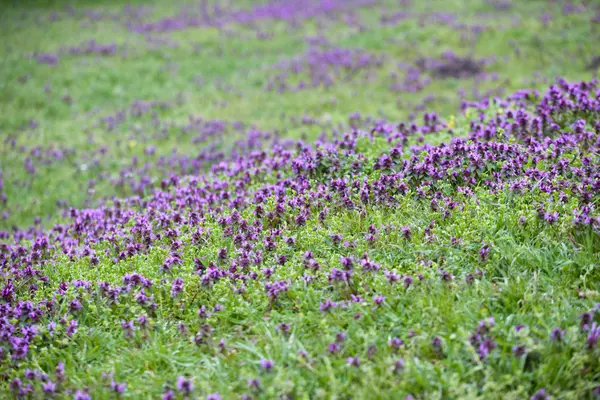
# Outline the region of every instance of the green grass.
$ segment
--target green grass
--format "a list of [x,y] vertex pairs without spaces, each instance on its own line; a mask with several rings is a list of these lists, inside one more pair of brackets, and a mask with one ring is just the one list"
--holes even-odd
[[[301,228],[284,223],[285,234],[297,238],[294,247],[281,243],[276,253],[288,256],[287,264],[277,267],[271,280],[290,280],[294,283],[278,302],[270,302],[260,280],[250,281],[243,295],[227,280],[205,290],[193,270],[194,257],[216,262],[216,249],[236,247],[215,219],[202,223],[211,232],[201,245],[193,245],[188,227],[181,231],[183,263],[168,276],[158,271],[168,253],[169,242],[116,264],[113,243],[96,243],[96,251],[111,250],[94,269],[87,258],[61,256],[42,268],[50,283],[29,299],[38,300],[54,296],[60,282],[83,280],[121,285],[124,274],[136,271],[158,283],[152,292],[158,307],[154,311],[129,299],[112,305],[92,291],[70,287],[67,298],[80,298],[86,307],[76,315],[81,332],[67,338],[61,325],[55,337],[38,337],[25,364],[0,363],[0,392],[9,397],[8,381],[31,367],[51,373],[59,360],[65,363],[69,389],[91,388],[94,398],[115,398],[101,374],[113,372],[116,382],[127,382],[126,399],[158,398],[166,386],[173,388],[179,375],[192,377],[197,399],[217,391],[227,399],[251,392],[255,398],[334,399],[399,399],[411,394],[419,399],[525,399],[542,387],[562,400],[592,398],[590,393],[600,382],[598,350],[584,351],[578,316],[598,303],[598,235],[587,231],[574,241],[566,239],[573,229],[566,217],[553,226],[539,222],[533,204],[550,200],[539,190],[520,197],[478,189],[474,200],[453,192],[466,208],[445,218],[411,190],[395,208],[369,205],[354,211],[335,208],[321,224],[315,217]],[[111,179],[150,162],[147,175],[155,185],[179,169],[158,166],[160,156],[194,157],[212,145],[227,154],[246,133],[230,126],[237,121],[287,138],[311,141],[335,129],[351,130],[348,116],[353,113],[394,122],[410,120],[426,104],[426,111],[436,111],[442,120],[456,119],[455,135],[467,135],[470,118],[460,114],[460,90],[471,101],[488,92],[501,97],[525,88],[544,89],[558,77],[574,80],[591,80],[595,75],[585,67],[599,50],[600,26],[590,23],[591,12],[564,15],[559,3],[535,0],[513,1],[510,10],[498,10],[484,0],[411,2],[411,17],[389,27],[378,22],[385,9],[398,11],[397,1],[381,1],[378,6],[353,10],[366,27],[365,31],[336,20],[307,20],[294,30],[282,22],[262,21],[259,29],[274,36],[262,41],[249,26],[200,27],[150,35],[177,42],[179,46],[151,48],[143,35],[128,31],[122,20],[91,21],[81,13],[67,16],[63,1],[13,2],[0,10],[0,174],[8,201],[0,204],[0,231],[30,227],[39,216],[45,228],[63,220],[61,201],[74,208],[94,207],[108,199],[135,195],[128,185],[117,186]],[[265,89],[279,61],[303,56],[309,47],[304,37],[324,35],[334,47],[364,50],[384,57],[383,65],[369,69],[374,79],[358,78],[331,86],[281,93]],[[498,75],[496,80],[436,79],[417,93],[390,91],[390,73],[405,77],[398,64],[413,64],[422,57],[438,58],[446,51],[478,59],[496,57],[485,72]],[[358,275],[351,290],[364,296],[366,301],[325,314],[318,310],[325,298],[349,300],[350,288],[335,287],[326,277],[342,256],[365,254],[389,270],[416,277],[413,286],[390,285],[383,275]],[[116,42],[120,50],[113,56],[61,54],[57,66],[39,64],[31,54],[55,51],[93,39],[100,43]],[[498,347],[484,363],[468,341],[480,320],[495,317],[494,334]],[[228,123],[224,132],[204,143],[192,143],[194,133],[182,131],[191,116]],[[443,23],[419,23],[419,16],[431,16],[432,11],[455,14],[457,24],[486,26],[477,37]],[[212,310],[218,303],[225,308],[205,320],[215,328],[207,344],[198,345],[192,340],[203,324],[195,313],[201,304]],[[184,3],[135,1],[152,7],[146,22],[177,14]],[[321,265],[316,285],[304,284],[303,252],[311,250]],[[36,173],[29,174],[23,164],[37,146],[44,152],[61,151],[66,156],[35,161]],[[123,5],[116,1],[75,3],[76,8],[122,14]],[[149,315],[149,327],[127,338],[120,324],[141,314]],[[169,102],[169,108],[156,107],[141,116],[132,115],[129,109],[135,100]],[[364,141],[359,150],[373,158],[389,146],[385,141]],[[169,294],[170,283],[177,275],[185,277],[186,291],[174,300]],[[339,353],[329,356],[326,348],[342,330],[348,335]],[[99,119],[125,111],[125,120],[110,131]],[[408,241],[397,230],[384,235],[384,226],[411,226],[415,235]],[[357,246],[351,251],[331,242],[330,235],[339,233]],[[371,244],[363,237],[371,224],[383,231],[379,240]],[[549,335],[555,326],[568,329],[563,343],[551,342]],[[395,355],[389,350],[388,341],[397,335],[407,342]],[[512,357],[512,346],[523,343],[531,354],[521,358]],[[271,373],[260,372],[259,359],[272,359],[276,366]],[[482,262],[477,253],[485,241],[492,248],[489,260]],[[425,138],[434,145],[449,140],[447,131]],[[463,277],[479,268],[486,274],[469,285]],[[435,219],[435,240],[426,241],[423,230]],[[359,356],[363,364],[359,370],[346,366],[348,356]],[[440,282],[438,267],[457,276],[452,282]],[[246,381],[260,375],[262,390],[249,390]],[[435,335],[442,338],[442,354],[435,353],[430,344]],[[398,374],[391,369],[396,358],[404,358],[405,368]],[[305,115],[316,119],[314,126],[292,122]],[[373,306],[372,293],[387,297],[381,308]],[[58,303],[56,316],[68,313],[67,300]],[[283,321],[292,327],[287,335],[275,329]],[[252,7],[254,1],[235,2],[235,8]],[[275,266],[276,256],[268,253],[264,264]],[[333,177],[325,173],[313,179],[327,182]],[[144,155],[148,146],[156,146],[156,155]],[[540,21],[545,13],[552,16],[547,27]],[[217,343],[222,337],[227,349],[220,353]],[[363,175],[373,181],[378,173],[370,170]],[[54,9],[62,18],[48,23]],[[368,346],[375,345],[378,350],[369,358]],[[275,181],[273,174],[260,179]],[[563,205],[571,211],[577,203]]]

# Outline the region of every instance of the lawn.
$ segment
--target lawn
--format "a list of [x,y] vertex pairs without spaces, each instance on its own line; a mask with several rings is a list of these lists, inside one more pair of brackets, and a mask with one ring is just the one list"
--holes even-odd
[[147,399],[600,399],[600,156],[600,4],[592,1],[440,0],[131,1],[115,1],[8,1],[0,15],[0,398]]

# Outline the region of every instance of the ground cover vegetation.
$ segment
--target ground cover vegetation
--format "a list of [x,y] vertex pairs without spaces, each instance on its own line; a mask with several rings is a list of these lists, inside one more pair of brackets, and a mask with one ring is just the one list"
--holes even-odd
[[482,0],[446,1],[375,0],[207,1],[188,2],[20,2],[1,7],[0,26],[0,392],[3,398],[326,399],[392,398],[397,399],[600,399],[600,93],[597,71],[600,66],[600,4],[592,1]]

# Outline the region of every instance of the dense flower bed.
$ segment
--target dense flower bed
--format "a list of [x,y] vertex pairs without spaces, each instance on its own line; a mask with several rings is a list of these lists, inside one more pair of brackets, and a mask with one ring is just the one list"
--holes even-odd
[[[375,123],[370,130],[356,129],[311,143],[300,141],[286,145],[265,137],[215,163],[209,172],[189,176],[173,174],[147,198],[131,197],[94,209],[72,209],[65,220],[51,228],[3,232],[0,256],[2,279],[0,314],[0,355],[5,383],[19,397],[73,393],[77,399],[90,398],[88,392],[125,393],[128,383],[114,376],[94,377],[99,386],[85,388],[70,379],[66,371],[86,367],[71,356],[92,346],[109,352],[146,351],[152,341],[196,355],[200,361],[239,365],[240,375],[225,385],[235,392],[247,383],[246,394],[315,393],[317,383],[331,373],[350,383],[372,378],[381,390],[414,393],[428,389],[421,370],[435,370],[456,389],[442,388],[444,396],[462,396],[495,389],[487,386],[492,376],[502,382],[508,372],[528,381],[534,399],[547,398],[546,390],[597,393],[600,307],[582,303],[565,310],[560,298],[548,297],[548,304],[531,304],[519,293],[500,295],[499,304],[471,304],[468,315],[452,316],[453,305],[462,304],[469,293],[502,290],[501,283],[514,269],[540,274],[558,273],[570,283],[582,277],[597,283],[597,258],[600,251],[600,217],[595,207],[600,195],[600,93],[595,82],[568,83],[562,79],[542,94],[523,90],[503,100],[466,104],[459,121],[443,122],[433,113],[424,114],[422,124]],[[172,370],[165,376],[156,376],[150,389],[164,391],[164,399],[196,394],[197,383],[185,373],[175,377]],[[451,138],[438,144],[422,144],[426,136],[447,133]],[[200,393],[224,387],[203,381]],[[433,310],[426,307],[431,297],[444,297]]]

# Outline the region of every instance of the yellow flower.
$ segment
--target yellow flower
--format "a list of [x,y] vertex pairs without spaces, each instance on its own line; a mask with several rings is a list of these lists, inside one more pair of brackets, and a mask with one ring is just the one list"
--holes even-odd
[[455,123],[455,119],[454,115],[451,115],[448,124],[447,123],[448,128],[452,129],[454,127]]

